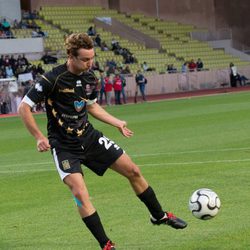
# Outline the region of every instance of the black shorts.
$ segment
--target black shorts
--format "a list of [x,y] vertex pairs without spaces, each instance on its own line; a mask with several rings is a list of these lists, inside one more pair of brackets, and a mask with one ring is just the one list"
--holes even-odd
[[120,147],[97,130],[93,129],[88,137],[88,141],[84,143],[84,145],[79,146],[78,150],[75,149],[71,151],[70,149],[66,150],[58,147],[53,147],[52,152],[57,169],[62,180],[68,175],[72,173],[79,173],[83,174],[81,164],[83,164],[90,169],[95,173],[101,177],[109,167],[122,155],[124,151]]

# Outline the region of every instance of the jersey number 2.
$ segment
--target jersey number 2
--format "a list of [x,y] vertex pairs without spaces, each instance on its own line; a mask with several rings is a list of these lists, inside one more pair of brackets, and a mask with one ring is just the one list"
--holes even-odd
[[107,151],[113,144],[116,149],[120,148],[117,146],[119,145],[117,145],[112,141],[107,138],[108,137],[102,136],[104,137],[100,137],[98,141],[100,145],[104,145],[104,146],[106,149]]

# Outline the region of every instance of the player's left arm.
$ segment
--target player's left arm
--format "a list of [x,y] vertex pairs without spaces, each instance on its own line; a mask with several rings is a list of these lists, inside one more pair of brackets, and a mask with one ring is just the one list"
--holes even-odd
[[131,137],[133,134],[133,132],[129,129],[127,127],[127,122],[125,121],[120,120],[117,118],[113,116],[104,110],[97,102],[87,105],[87,109],[90,114],[97,119],[101,121],[111,125],[117,128],[121,132],[123,136],[127,137]]

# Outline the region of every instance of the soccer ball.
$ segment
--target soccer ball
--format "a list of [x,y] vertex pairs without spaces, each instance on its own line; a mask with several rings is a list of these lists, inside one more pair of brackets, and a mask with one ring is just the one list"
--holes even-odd
[[193,215],[197,218],[203,220],[207,220],[212,218],[216,216],[219,211],[221,204],[220,200],[218,196],[215,192],[210,189],[204,188],[195,191],[190,198],[189,203],[189,208]]

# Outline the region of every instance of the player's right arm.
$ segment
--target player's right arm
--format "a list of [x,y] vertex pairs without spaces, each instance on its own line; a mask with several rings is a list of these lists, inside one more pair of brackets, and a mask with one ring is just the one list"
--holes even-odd
[[23,99],[21,103],[18,108],[18,113],[19,113],[22,120],[28,130],[31,134],[36,139],[37,143],[37,148],[39,152],[44,152],[49,150],[50,149],[50,145],[48,139],[43,134],[39,128],[34,118],[31,110],[34,105],[44,100],[45,96],[47,96],[51,91],[53,87],[53,85],[47,78],[43,76],[43,78],[31,88],[27,94]]
[[48,151],[50,148],[50,146],[48,140],[43,134],[40,130],[35,120],[31,111],[31,107],[26,103],[25,102],[21,102],[18,109],[19,114],[22,120],[29,132],[33,135],[37,142],[37,150],[40,152]]

